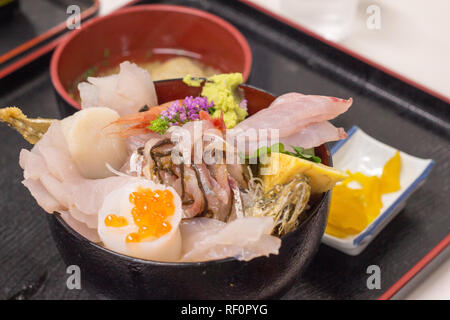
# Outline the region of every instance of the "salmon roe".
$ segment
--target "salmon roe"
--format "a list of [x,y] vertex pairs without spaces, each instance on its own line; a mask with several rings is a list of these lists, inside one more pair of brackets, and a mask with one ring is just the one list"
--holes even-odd
[[114,215],[116,214],[109,214],[105,219],[105,226],[112,227],[123,227],[128,225],[128,223],[125,217]]
[[132,192],[129,196],[129,200],[134,206],[131,212],[134,222],[138,227],[138,232],[134,232],[127,235],[126,242],[131,243],[139,242],[143,239],[152,238],[158,238],[168,233],[172,227],[168,220],[175,213],[174,196],[169,190],[160,190],[152,191],[151,189],[139,187],[136,192]]

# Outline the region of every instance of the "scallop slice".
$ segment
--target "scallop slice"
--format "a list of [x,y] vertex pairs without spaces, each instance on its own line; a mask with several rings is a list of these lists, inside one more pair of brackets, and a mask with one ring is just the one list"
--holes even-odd
[[[101,239],[106,248],[122,254],[143,259],[158,261],[178,261],[181,255],[181,236],[179,226],[182,216],[182,207],[181,200],[177,193],[173,188],[154,183],[149,180],[135,178],[132,182],[110,193],[105,199],[102,207],[99,212],[98,219],[98,232]],[[168,217],[167,221],[171,226],[170,231],[157,238],[144,238],[140,241],[136,242],[127,242],[127,237],[133,233],[138,232],[138,227],[131,212],[134,206],[130,201],[130,194],[139,190],[148,188],[153,191],[160,190],[167,190],[172,193],[174,206],[175,209],[173,215]],[[127,225],[121,226],[106,226],[105,219],[112,214],[121,219],[125,219]]]
[[111,132],[112,128],[109,128],[108,125],[119,118],[119,114],[114,110],[104,107],[99,107],[85,109],[77,112],[73,115],[62,120],[61,123],[62,130],[68,146],[69,152],[73,160],[79,171],[85,178],[96,179],[113,176],[106,166],[107,163],[116,170],[120,169],[126,160],[128,153],[128,149],[125,139],[119,137]]

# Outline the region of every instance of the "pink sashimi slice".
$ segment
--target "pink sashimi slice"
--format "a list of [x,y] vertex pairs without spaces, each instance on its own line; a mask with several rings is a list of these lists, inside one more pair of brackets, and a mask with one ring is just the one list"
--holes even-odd
[[289,93],[279,97],[267,108],[260,111],[241,122],[235,128],[244,130],[253,129],[279,129],[279,138],[290,136],[298,132],[303,128],[311,124],[330,120],[347,111],[352,103],[352,98],[346,100],[332,97],[309,95],[304,95],[296,93]]
[[291,146],[302,147],[306,149],[314,147],[319,146],[327,142],[336,141],[347,138],[347,134],[345,132],[343,128],[337,128],[328,121],[318,123],[314,123],[304,128],[298,132],[290,136],[280,138],[279,141],[284,144],[286,150],[294,151]]

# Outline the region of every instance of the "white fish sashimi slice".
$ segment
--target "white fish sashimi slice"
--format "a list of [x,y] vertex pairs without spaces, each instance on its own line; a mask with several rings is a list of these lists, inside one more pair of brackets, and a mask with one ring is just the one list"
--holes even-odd
[[70,200],[71,194],[67,190],[66,186],[61,182],[53,176],[47,172],[43,172],[39,178],[40,181],[47,191],[59,202],[62,207],[66,208],[70,208]]
[[[48,213],[67,211],[78,221],[86,223],[88,227],[96,228],[97,224],[97,214],[102,205],[104,198],[113,190],[120,187],[130,180],[128,177],[112,177],[94,180],[78,178],[76,179],[68,179],[62,182],[49,173],[42,157],[26,157],[31,153],[23,149],[21,156],[21,165],[25,167],[25,172],[30,171],[26,168],[33,168],[37,163],[39,168],[44,168],[38,176],[34,175],[26,174],[27,177],[23,182],[41,207]],[[31,162],[27,162],[30,158]]]
[[101,242],[101,240],[98,234],[97,229],[87,227],[84,223],[78,221],[72,217],[69,213],[62,211],[61,216],[66,223],[73,229],[81,235],[87,239],[91,241],[96,243]]
[[[39,206],[44,209],[47,213],[60,212],[63,219],[76,231],[89,240],[96,242],[100,241],[99,237],[95,228],[97,217],[94,216],[95,219],[90,218],[81,212],[79,212],[77,216],[78,220],[66,212],[66,209],[49,191],[42,183],[39,176],[36,172],[30,173],[30,170],[37,170],[38,167],[41,170],[40,175],[44,174],[49,178],[48,170],[42,157],[26,150],[22,150],[20,156],[20,164],[25,170],[25,176],[29,176],[22,181],[22,182],[36,200]],[[64,188],[57,188],[62,186],[55,178],[51,179],[46,179],[53,181],[56,187],[53,191],[58,195],[65,199]]]
[[97,229],[98,223],[98,218],[96,214],[92,215],[88,215],[82,212],[75,207],[71,207],[69,210],[70,215],[75,219],[80,222],[85,224],[88,228],[95,229]]
[[[135,111],[134,104],[133,100],[123,96],[118,93],[117,88],[119,80],[119,75],[112,75],[105,77],[89,77],[88,80],[98,91],[98,100],[91,105],[89,105],[82,100],[82,108],[96,107],[105,106],[115,110],[121,115],[132,113]],[[83,89],[79,87],[79,90]]]
[[88,77],[88,82],[97,87],[104,88],[106,89],[104,90],[108,90],[111,92],[115,92],[119,77],[118,75],[109,75],[111,76],[99,77]]
[[260,252],[265,252],[268,253],[264,255],[268,256],[270,254],[274,254],[274,255],[278,254],[281,243],[281,239],[271,235],[267,234],[263,234],[258,241],[251,243],[247,248],[241,255],[242,260],[248,261],[259,256],[261,256]]
[[[64,179],[81,177],[76,168],[71,158],[66,141],[65,141],[61,126],[58,121],[54,121],[46,133],[30,152],[36,154],[42,157],[49,172],[54,176],[61,181]],[[25,172],[33,169],[31,165],[26,168]],[[21,167],[25,169],[24,166]]]
[[149,74],[146,70],[139,67],[135,64],[126,61],[120,64],[120,74],[103,77],[89,77],[87,82],[80,83],[78,87],[81,99],[81,104],[83,109],[104,106],[116,110],[122,116],[129,114],[133,114],[138,112],[140,108],[146,105],[150,107],[157,105],[157,97],[153,82]]
[[136,64],[126,61],[120,64],[120,71],[117,86],[117,92],[122,96],[132,100],[139,106],[136,112],[143,106],[146,105],[150,107],[158,104],[157,97],[153,82],[148,71],[137,66]]
[[127,177],[112,177],[96,180],[82,179],[60,182],[49,174],[42,174],[40,180],[46,191],[59,203],[59,207],[56,211],[61,212],[60,208],[70,213],[76,221],[86,223],[88,227],[96,228],[97,224],[97,215],[102,205],[105,198],[111,191],[121,187],[131,179]]
[[80,180],[75,183],[70,183],[67,187],[67,189],[70,194],[71,204],[79,210],[88,215],[97,215],[103,203],[105,197],[114,190],[120,188],[131,180],[132,180],[132,177],[120,176],[115,176],[102,179],[91,180],[87,179]]
[[347,135],[343,128],[338,128],[327,121],[323,122],[311,124],[291,135],[286,137],[281,137],[278,139],[262,139],[258,141],[251,141],[244,144],[237,144],[238,149],[241,153],[248,154],[253,154],[259,148],[265,146],[269,147],[275,143],[281,142],[287,151],[294,151],[292,146],[298,147],[302,147],[306,149],[322,145],[327,142],[336,141],[347,138]]
[[278,129],[280,137],[290,136],[310,124],[330,120],[347,111],[352,103],[352,98],[346,100],[332,97],[309,95],[304,95],[296,93],[289,93],[279,97],[267,108],[262,110],[239,123],[235,128],[244,130],[251,129]]
[[117,111],[125,110],[132,108],[133,102],[119,95],[117,92],[118,75],[111,75],[113,76],[101,77],[89,77],[87,82],[83,82],[78,85],[78,89],[80,93],[81,103],[82,109],[104,106],[108,107]]
[[78,89],[80,94],[81,101],[81,105],[83,109],[98,106],[100,98],[100,91],[98,87],[89,83],[85,82],[83,82],[78,85]]
[[182,252],[185,253],[189,251],[194,247],[197,242],[202,240],[206,238],[211,235],[216,233],[224,227],[226,223],[216,219],[214,219],[199,217],[200,218],[185,219],[181,222],[180,227],[182,232],[183,246]]
[[33,152],[27,151],[29,150],[21,149],[19,157],[19,165],[23,168],[28,168],[24,172],[24,178],[27,180],[39,179],[40,174],[43,172],[48,171],[48,169],[42,157],[39,153]]
[[273,116],[276,111],[279,111],[284,118],[285,113],[289,113],[290,117],[284,119],[288,121],[282,126],[295,125],[298,127],[303,127],[308,124],[332,119],[345,112],[346,112],[353,102],[351,98],[347,100],[334,97],[311,95],[305,95],[298,93],[288,93],[277,98],[268,108],[261,111],[263,113],[269,113]]
[[116,176],[99,179],[86,179],[77,172],[76,167],[70,157],[63,133],[59,121],[54,121],[44,136],[34,147],[31,151],[21,149],[19,164],[24,170],[24,179],[23,183],[28,189],[39,205],[48,213],[59,212],[65,221],[79,229],[81,234],[89,239],[98,238],[93,236],[96,232],[97,215],[107,194],[125,184],[132,178],[125,176]]
[[298,132],[290,136],[280,138],[280,142],[284,144],[284,145],[287,150],[294,151],[291,146],[301,147],[306,148],[310,148],[321,145],[327,142],[336,141],[347,138],[347,134],[345,132],[343,128],[337,128],[327,121],[323,121],[325,122],[315,123],[310,125],[304,128]]
[[273,219],[269,217],[245,217],[222,225],[212,219],[204,218],[197,218],[191,219],[188,223],[183,222],[180,227],[183,241],[183,256],[181,261],[201,261],[234,257],[240,260],[246,261],[259,256],[267,256],[270,254],[277,254],[281,243],[280,239],[270,235],[273,225]]

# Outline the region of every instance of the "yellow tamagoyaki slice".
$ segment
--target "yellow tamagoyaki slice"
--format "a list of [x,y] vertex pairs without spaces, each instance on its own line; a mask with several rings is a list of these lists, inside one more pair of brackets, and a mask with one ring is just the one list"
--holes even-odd
[[337,182],[341,181],[348,177],[346,173],[320,163],[317,163],[282,153],[272,152],[264,164],[261,165],[259,173],[264,185],[264,191],[265,193],[271,190],[276,184],[284,184],[290,181],[291,178],[300,173],[310,178],[311,192],[313,194],[317,194],[325,192],[333,188]]

